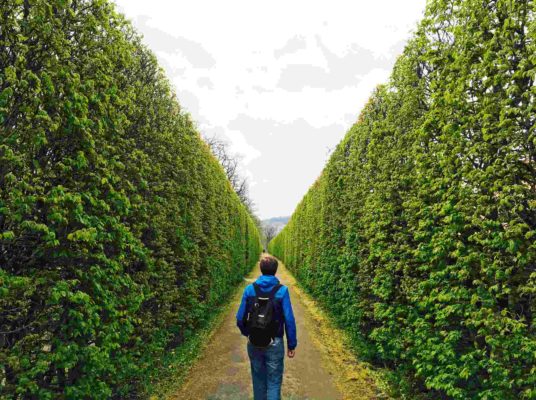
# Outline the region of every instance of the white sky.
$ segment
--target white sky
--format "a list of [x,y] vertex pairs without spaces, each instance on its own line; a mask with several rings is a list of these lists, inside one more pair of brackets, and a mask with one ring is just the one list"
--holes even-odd
[[206,136],[219,135],[231,144],[231,150],[242,155],[242,173],[250,178],[251,195],[261,218],[289,215],[320,173],[330,153],[356,119],[374,87],[388,79],[393,65],[424,11],[425,0],[371,0],[323,1],[273,0],[269,2],[233,0],[229,1],[115,0],[121,10],[144,36],[144,41],[155,53],[175,87],[181,105],[193,116],[200,132]]

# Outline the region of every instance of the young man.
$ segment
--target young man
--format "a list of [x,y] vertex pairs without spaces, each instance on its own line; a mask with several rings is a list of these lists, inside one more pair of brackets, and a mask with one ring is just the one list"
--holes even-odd
[[[240,306],[236,315],[237,325],[244,336],[248,337],[247,351],[250,359],[254,396],[254,400],[280,400],[284,365],[284,357],[285,353],[283,341],[283,335],[286,331],[287,343],[287,354],[289,358],[293,358],[297,344],[295,320],[287,286],[281,285],[275,275],[278,265],[276,258],[265,256],[260,262],[261,275],[254,284],[250,284],[245,288]],[[273,295],[275,305],[273,318],[277,321],[275,326],[277,331],[270,344],[265,347],[258,347],[253,345],[249,338],[250,333],[246,321],[248,313],[256,297],[256,293],[267,296]]]

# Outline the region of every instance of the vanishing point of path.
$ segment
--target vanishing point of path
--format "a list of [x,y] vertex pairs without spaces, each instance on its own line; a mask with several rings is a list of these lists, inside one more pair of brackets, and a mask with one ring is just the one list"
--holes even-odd
[[[289,359],[285,354],[285,365],[281,398],[291,400],[338,400],[383,399],[388,398],[377,389],[373,375],[363,364],[358,363],[346,348],[344,336],[341,332],[334,328],[310,297],[297,287],[294,277],[290,273],[280,261],[276,276],[289,288],[297,326],[298,345],[295,358]],[[252,400],[252,390],[249,361],[246,349],[247,338],[241,336],[236,324],[235,314],[239,305],[245,285],[255,280],[260,274],[259,264],[247,278],[234,298],[221,325],[216,330],[208,342],[198,362],[193,366],[180,389],[172,395],[169,399],[184,400]]]

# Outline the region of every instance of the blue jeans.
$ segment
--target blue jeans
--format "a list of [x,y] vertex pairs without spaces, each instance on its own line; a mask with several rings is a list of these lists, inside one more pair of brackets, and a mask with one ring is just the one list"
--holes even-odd
[[250,360],[253,385],[254,400],[280,400],[284,366],[284,358],[285,352],[282,338],[276,337],[273,343],[265,349],[257,348],[248,342],[247,347],[248,353]]

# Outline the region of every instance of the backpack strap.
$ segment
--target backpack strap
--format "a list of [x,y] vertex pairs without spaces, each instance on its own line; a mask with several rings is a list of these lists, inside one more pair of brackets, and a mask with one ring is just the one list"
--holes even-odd
[[258,298],[263,296],[263,294],[260,288],[256,282],[254,282],[253,285],[257,299]]
[[277,291],[284,285],[278,284],[270,291],[269,296],[269,298],[274,298],[276,293],[277,293]]

